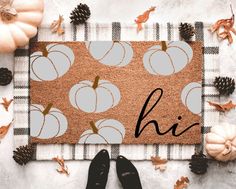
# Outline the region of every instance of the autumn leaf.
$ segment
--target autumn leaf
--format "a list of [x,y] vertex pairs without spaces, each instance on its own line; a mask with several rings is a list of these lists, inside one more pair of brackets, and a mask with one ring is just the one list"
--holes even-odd
[[3,139],[8,132],[9,129],[13,122],[12,120],[12,122],[5,126],[1,126],[0,129],[0,139]]
[[60,14],[58,20],[54,20],[51,25],[50,28],[52,33],[57,33],[59,36],[65,33],[64,29],[62,28],[62,24],[64,20],[62,16]]
[[7,112],[8,112],[8,109],[10,105],[13,101],[13,99],[7,100],[7,98],[2,98],[3,102],[1,103],[4,107]]
[[233,41],[233,40],[231,32],[236,35],[236,31],[233,27],[234,25],[235,17],[232,9],[232,5],[230,5],[232,14],[232,17],[228,19],[222,19],[218,20],[215,24],[213,24],[209,30],[209,32],[210,30],[213,34],[215,31],[218,37],[219,38],[225,40],[223,39],[228,39],[230,45]]
[[165,171],[165,170],[167,166],[166,167],[167,160],[166,159],[162,159],[158,156],[156,157],[151,157],[152,164],[155,166],[155,170],[159,169],[161,171]]
[[150,13],[154,11],[155,11],[156,7],[152,7],[146,11],[141,15],[139,15],[135,21],[135,22],[137,25],[137,32],[141,31],[143,29],[142,24],[146,22],[149,18]]
[[186,189],[188,187],[189,181],[188,177],[184,177],[182,176],[178,181],[177,179],[175,186],[174,184],[174,189]]
[[225,112],[230,110],[236,107],[236,104],[233,104],[231,100],[229,102],[224,104],[220,104],[208,101],[209,105],[214,106],[218,111]]
[[69,168],[65,165],[64,160],[62,157],[61,159],[58,157],[54,157],[52,160],[57,162],[59,164],[60,168],[58,169],[56,169],[58,173],[62,174],[66,174],[68,177],[69,174],[68,169]]

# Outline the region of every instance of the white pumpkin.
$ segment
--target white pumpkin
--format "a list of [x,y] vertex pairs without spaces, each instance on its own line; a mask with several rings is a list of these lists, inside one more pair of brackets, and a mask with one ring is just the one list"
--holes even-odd
[[79,141],[80,144],[121,144],[125,136],[125,129],[123,125],[118,121],[113,119],[103,119],[101,120],[100,120],[95,123],[92,121],[91,120],[90,125],[91,129],[88,130],[81,134]]
[[69,98],[72,105],[74,107],[88,113],[97,113],[104,112],[116,106],[119,102],[121,98],[121,95],[119,90],[115,85],[110,82],[106,80],[99,80],[99,76],[96,76],[95,81],[93,82],[87,80],[83,81],[80,82],[72,87],[69,93]]
[[33,37],[37,34],[37,26],[39,26],[42,20],[43,16],[44,3],[43,0],[0,0],[0,53],[7,53],[12,52],[18,47],[27,45],[29,43],[29,39]]
[[65,117],[61,111],[55,108],[52,108],[52,104],[50,104],[45,108],[41,105],[36,104],[32,104],[30,107],[30,135],[37,138],[44,139],[48,139],[56,137],[63,135],[66,131],[68,126],[67,118]]
[[133,50],[131,45],[129,42],[113,41],[94,41],[92,42],[88,42],[87,41],[86,46],[93,58],[97,60],[101,63],[110,66],[116,66],[120,67],[128,65],[131,61],[133,56]]
[[30,59],[30,76],[32,80],[39,81],[51,81],[56,79],[66,74],[74,62],[75,57],[72,49],[65,45],[61,44],[48,44],[42,51],[38,51],[31,54]]
[[190,111],[195,114],[201,114],[202,98],[202,88],[201,83],[196,82],[192,82],[188,84],[182,89],[181,98],[182,102],[188,109]]
[[211,128],[211,129],[210,133],[207,134],[205,140],[205,146],[206,150],[209,155],[217,160],[222,161],[236,160],[236,126],[226,123],[222,123],[221,125],[217,125]]
[[182,41],[174,41],[168,42],[162,41],[160,45],[153,46],[150,48],[148,50],[144,55],[143,59],[143,63],[146,70],[150,73],[154,75],[161,75],[165,76],[173,74],[178,72],[185,68],[186,65],[191,62],[193,55],[193,51],[191,47],[186,42]]

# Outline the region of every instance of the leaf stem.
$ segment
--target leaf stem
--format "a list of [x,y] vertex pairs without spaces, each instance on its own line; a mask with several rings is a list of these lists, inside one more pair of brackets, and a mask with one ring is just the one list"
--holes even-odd
[[232,9],[232,4],[230,4],[230,7],[232,15],[234,16],[233,7]]

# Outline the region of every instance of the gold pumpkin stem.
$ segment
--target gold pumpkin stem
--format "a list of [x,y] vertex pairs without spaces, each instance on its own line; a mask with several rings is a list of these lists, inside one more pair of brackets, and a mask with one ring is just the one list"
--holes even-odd
[[99,76],[96,76],[93,84],[92,88],[95,89],[98,87],[98,83],[100,78]]
[[47,57],[49,53],[46,47],[46,46],[42,49],[42,53],[44,57]]
[[92,121],[91,120],[90,125],[94,134],[97,134],[98,132],[98,130],[94,122]]
[[42,115],[47,115],[52,107],[54,105],[51,103],[47,105],[47,106],[42,113],[44,114]]
[[161,41],[162,50],[165,51],[167,50],[167,45],[165,41]]
[[227,154],[231,153],[232,149],[232,144],[229,140],[225,142],[225,144],[226,150],[224,150],[223,155],[224,156],[229,155]]

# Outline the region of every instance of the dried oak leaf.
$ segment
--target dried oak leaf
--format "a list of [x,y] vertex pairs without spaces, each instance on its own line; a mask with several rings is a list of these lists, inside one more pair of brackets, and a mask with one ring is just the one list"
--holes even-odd
[[189,181],[188,177],[184,177],[182,176],[178,181],[177,179],[175,186],[174,184],[174,189],[186,189],[188,187]]
[[13,122],[12,120],[12,122],[5,126],[1,126],[0,129],[0,139],[3,139],[8,132],[9,129]]
[[50,28],[52,33],[57,33],[59,36],[65,33],[64,29],[62,28],[62,24],[64,20],[62,16],[60,14],[58,20],[54,20],[51,25]]
[[13,100],[14,99],[7,100],[7,98],[2,98],[3,102],[1,103],[4,107],[7,112],[8,110],[8,109]]
[[57,162],[59,164],[60,168],[58,169],[56,169],[58,173],[62,174],[66,174],[68,177],[69,174],[68,169],[69,168],[65,165],[64,160],[62,157],[61,159],[58,157],[54,157],[52,160]]
[[232,17],[228,19],[222,19],[218,20],[215,24],[213,24],[209,30],[209,32],[210,30],[213,34],[215,31],[218,37],[219,38],[225,40],[223,39],[228,39],[230,45],[233,41],[233,40],[231,32],[235,34],[236,36],[236,31],[233,27],[234,25],[235,17],[232,9],[232,5],[230,5],[232,14]]
[[154,11],[155,11],[156,7],[152,7],[146,11],[141,15],[139,15],[135,21],[135,22],[137,25],[137,32],[141,31],[143,29],[142,24],[146,22],[149,18],[150,13]]
[[154,157],[152,155],[151,159],[152,163],[155,167],[155,170],[159,169],[161,171],[165,171],[166,167],[167,167],[166,164],[168,161],[165,159],[160,159],[162,158],[158,156]]
[[236,107],[236,104],[233,104],[231,99],[229,102],[224,104],[220,104],[208,101],[209,105],[214,106],[218,111],[225,112],[230,110]]

